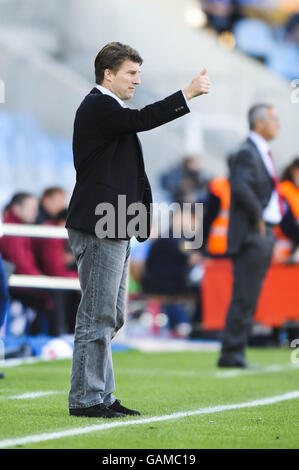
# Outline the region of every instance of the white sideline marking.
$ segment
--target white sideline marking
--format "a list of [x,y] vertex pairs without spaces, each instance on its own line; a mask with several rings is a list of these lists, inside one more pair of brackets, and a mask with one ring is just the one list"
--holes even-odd
[[200,373],[198,372],[193,371],[189,370],[181,371],[183,370],[162,370],[142,369],[118,369],[120,370],[116,370],[116,375],[123,374],[128,375],[126,374],[147,375],[161,375],[166,376],[164,375],[183,376],[200,376]]
[[209,414],[230,410],[268,405],[288,400],[299,398],[299,391],[297,390],[280,395],[256,400],[248,402],[226,405],[218,405],[218,406],[202,408],[197,410],[184,412],[179,412],[167,415],[158,416],[142,419],[137,419],[125,421],[115,421],[112,423],[104,424],[100,424],[84,427],[74,428],[62,431],[33,435],[19,438],[7,439],[0,441],[0,448],[10,447],[35,443],[45,441],[58,439],[76,435],[78,435],[105,430],[133,425],[145,424],[183,418],[196,415]]
[[136,369],[122,369],[116,370],[116,375],[124,374],[153,375],[160,375],[167,376],[165,375],[181,376],[200,377],[204,374],[208,374],[214,377],[219,378],[231,378],[239,376],[259,374],[277,372],[286,370],[290,370],[299,369],[299,366],[295,364],[286,364],[284,365],[273,365],[262,367],[259,369],[235,369],[216,372],[204,371],[180,370],[170,370]]
[[9,396],[8,399],[32,399],[55,394],[65,393],[66,392],[58,391],[38,391],[36,392],[29,392],[19,395],[17,395]]
[[[116,374],[128,373],[144,375],[155,375],[162,374],[160,375],[195,376],[201,376],[207,373],[217,378],[233,378],[242,375],[251,375],[263,373],[278,372],[278,371],[299,369],[299,366],[295,364],[287,364],[283,365],[272,365],[263,367],[257,370],[251,369],[253,370],[244,369],[221,371],[212,373],[205,371],[196,371],[188,370],[184,371],[180,370],[164,370],[140,369],[116,370]],[[63,360],[65,358],[51,359],[47,359],[39,357],[28,357],[30,358],[14,359],[10,359],[6,360],[1,364],[1,368],[7,368],[30,364],[53,362]]]
[[175,352],[194,351],[219,351],[220,347],[220,341],[192,341],[184,339],[176,339],[174,340],[170,339],[148,338],[132,338],[125,341],[126,345],[139,351],[145,353]]
[[251,369],[230,370],[218,372],[217,372],[213,375],[218,378],[231,378],[244,375],[250,375],[267,373],[278,372],[286,370],[292,370],[299,369],[299,366],[295,364],[287,364],[285,365],[272,365],[255,370],[253,369],[249,370]]
[[[39,357],[27,357],[29,358],[11,359],[7,359],[1,363],[1,369],[6,368],[15,367],[20,365],[33,364],[39,363],[42,362],[53,362],[54,360],[54,359],[46,359]],[[55,362],[56,361],[62,359],[55,359]]]

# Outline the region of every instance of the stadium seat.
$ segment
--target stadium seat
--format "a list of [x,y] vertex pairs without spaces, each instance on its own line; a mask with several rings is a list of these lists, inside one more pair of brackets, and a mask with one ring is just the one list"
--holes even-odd
[[275,45],[275,41],[273,37],[272,32],[269,26],[261,20],[253,19],[242,19],[237,22],[233,30],[236,40],[236,44],[239,49],[245,53],[257,58],[265,60],[271,53]]

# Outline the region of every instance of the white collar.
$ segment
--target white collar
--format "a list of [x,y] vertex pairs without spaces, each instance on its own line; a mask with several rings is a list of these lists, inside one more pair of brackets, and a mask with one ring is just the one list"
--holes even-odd
[[272,178],[274,174],[275,176],[276,171],[272,159],[269,154],[270,152],[270,147],[267,141],[261,136],[255,132],[250,130],[249,137],[254,143],[256,145],[261,157],[268,172]]
[[113,98],[118,101],[119,104],[123,107],[125,107],[125,105],[123,101],[116,95],[108,89],[107,88],[97,84],[96,87],[96,88],[104,94],[111,96]]
[[267,141],[261,136],[255,132],[251,130],[249,133],[248,137],[255,143],[258,149],[262,155],[268,154],[270,150],[270,147]]

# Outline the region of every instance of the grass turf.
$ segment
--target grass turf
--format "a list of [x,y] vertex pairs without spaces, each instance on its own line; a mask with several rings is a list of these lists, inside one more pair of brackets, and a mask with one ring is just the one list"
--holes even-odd
[[[276,365],[286,366],[285,370],[251,373],[243,372],[238,376],[230,378],[220,378],[214,375],[228,369],[217,369],[215,365],[218,354],[214,352],[194,352],[145,354],[134,351],[114,354],[113,358],[116,378],[116,395],[124,405],[140,409],[142,417],[129,417],[124,420],[138,419],[200,409],[204,407],[240,403],[282,394],[299,389],[298,370],[290,368],[290,351],[286,349],[250,349],[247,358],[252,362],[263,366]],[[270,405],[224,411],[160,422],[154,422],[104,430],[14,447],[21,448],[76,449],[80,448],[107,449],[174,449],[189,448],[193,449],[232,448],[272,448],[299,449],[299,398]],[[0,442],[5,439],[61,431],[98,424],[116,422],[110,420],[69,417],[67,399],[71,363],[68,359],[4,369],[7,377],[0,382]],[[32,399],[12,399],[8,397],[29,392],[50,390],[61,393]]]

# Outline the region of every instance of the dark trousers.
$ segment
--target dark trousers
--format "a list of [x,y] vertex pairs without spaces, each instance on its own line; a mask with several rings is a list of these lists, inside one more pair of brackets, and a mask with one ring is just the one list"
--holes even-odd
[[241,250],[233,259],[233,274],[234,278],[232,298],[227,315],[225,328],[223,332],[222,349],[221,356],[227,360],[244,359],[246,346],[259,296],[266,273],[270,265],[272,257],[274,242],[274,236],[271,226],[266,226],[266,235],[263,237],[256,231],[249,233]]
[[50,292],[51,302],[52,300],[52,306],[47,313],[48,321],[48,334],[51,336],[58,336],[64,334],[74,334],[76,313],[80,302],[81,295],[78,292],[55,289]]

